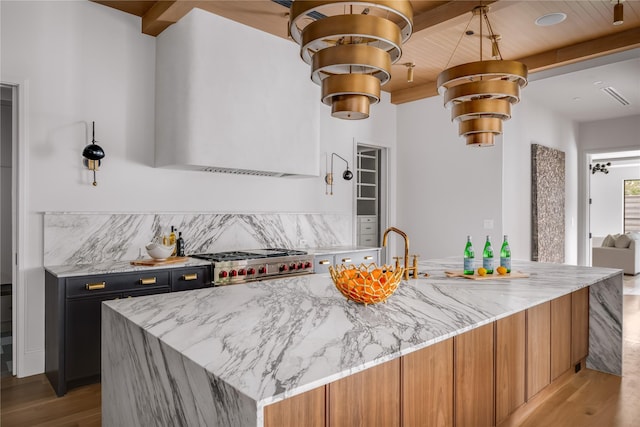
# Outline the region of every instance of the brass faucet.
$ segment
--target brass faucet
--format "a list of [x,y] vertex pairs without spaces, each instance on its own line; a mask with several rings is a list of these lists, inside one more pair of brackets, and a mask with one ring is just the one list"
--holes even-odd
[[[408,281],[410,272],[412,272],[415,279],[418,275],[417,268],[417,256],[414,256],[413,266],[409,268],[409,239],[407,234],[401,230],[395,227],[391,227],[384,231],[382,245],[385,248],[387,244],[387,236],[391,231],[395,232],[403,237],[404,241],[404,279]],[[396,269],[398,266],[398,261],[396,256]]]

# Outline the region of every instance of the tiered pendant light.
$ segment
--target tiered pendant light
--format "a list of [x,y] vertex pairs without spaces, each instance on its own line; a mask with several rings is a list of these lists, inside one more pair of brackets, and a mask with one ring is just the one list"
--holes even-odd
[[322,102],[332,107],[332,116],[343,119],[363,119],[369,117],[370,105],[380,101],[380,87],[391,79],[390,66],[401,58],[402,44],[411,36],[413,23],[413,11],[409,0],[375,1],[317,1],[297,0],[292,3],[290,11],[290,35],[301,47],[300,54],[303,60],[311,66],[311,79],[322,88]]
[[[499,36],[494,34],[487,16],[488,6],[479,6],[473,9],[473,16],[480,16],[480,61],[463,64],[446,69],[437,78],[438,91],[444,96],[444,105],[451,110],[451,119],[459,122],[459,135],[465,137],[467,145],[484,146],[494,146],[495,136],[502,134],[502,122],[511,118],[511,106],[520,101],[520,89],[526,86],[528,73],[526,65],[516,61],[503,61],[498,44]],[[492,48],[492,56],[500,59],[482,61],[483,19],[486,23]]]

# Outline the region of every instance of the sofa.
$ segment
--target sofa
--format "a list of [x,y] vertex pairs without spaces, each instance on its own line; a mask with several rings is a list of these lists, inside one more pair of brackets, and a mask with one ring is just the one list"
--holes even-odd
[[592,266],[624,269],[624,274],[631,275],[635,275],[640,273],[640,233],[626,233],[618,235],[609,235],[603,238],[601,246],[592,247]]

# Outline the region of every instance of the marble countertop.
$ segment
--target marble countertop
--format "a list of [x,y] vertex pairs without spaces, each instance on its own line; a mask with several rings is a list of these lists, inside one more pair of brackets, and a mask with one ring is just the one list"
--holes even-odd
[[403,282],[385,304],[365,306],[346,300],[335,287],[328,274],[309,275],[238,285],[104,302],[103,308],[115,311],[132,323],[205,369],[211,374],[262,406],[312,389],[459,334],[474,328],[620,274],[621,270],[538,263],[513,260],[513,270],[528,273],[531,277],[477,281],[461,278],[446,278],[444,271],[461,269],[460,259],[419,261],[420,278]]
[[[131,265],[130,260],[108,262],[92,264],[63,265],[53,266],[45,266],[45,269],[54,275],[59,278],[92,275],[143,271],[172,268],[188,267],[206,265],[210,265],[209,261],[193,258],[189,258],[186,262],[182,263],[153,266],[139,266]],[[381,249],[376,247],[346,246],[335,246],[337,247],[313,248],[309,248],[301,249],[312,255],[320,255],[332,253],[340,253]]]
[[65,265],[57,266],[46,266],[45,270],[59,278],[118,273],[122,273],[155,270],[164,269],[179,268],[211,265],[209,261],[193,258],[189,258],[184,262],[153,266],[140,266],[132,265],[130,260],[124,261],[119,261],[90,264]]

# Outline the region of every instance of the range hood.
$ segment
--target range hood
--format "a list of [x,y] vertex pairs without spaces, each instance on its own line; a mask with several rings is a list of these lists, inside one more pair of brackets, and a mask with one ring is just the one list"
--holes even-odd
[[297,45],[291,42],[199,9],[192,11],[157,37],[156,60],[156,143],[155,166],[160,167],[261,176],[319,176],[319,89],[309,78],[308,66],[299,58]]

